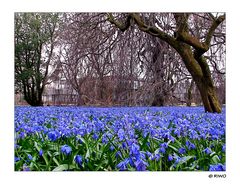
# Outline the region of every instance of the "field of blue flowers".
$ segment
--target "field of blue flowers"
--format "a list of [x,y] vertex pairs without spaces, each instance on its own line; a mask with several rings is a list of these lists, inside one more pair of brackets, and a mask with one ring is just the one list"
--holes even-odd
[[203,107],[143,107],[99,108],[75,107],[15,107],[15,170],[20,171],[129,171],[225,171],[225,108],[221,114],[205,113]]

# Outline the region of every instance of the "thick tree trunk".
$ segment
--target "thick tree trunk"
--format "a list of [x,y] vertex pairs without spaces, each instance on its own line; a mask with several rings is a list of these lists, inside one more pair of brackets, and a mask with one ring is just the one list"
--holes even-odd
[[24,98],[29,105],[34,106],[43,106],[42,95],[42,91],[37,92],[29,86],[24,83],[24,92],[23,90],[24,94]]
[[181,44],[180,47],[176,47],[176,49],[181,56],[186,67],[190,73],[201,95],[202,101],[206,112],[208,112],[215,113],[213,112],[221,113],[221,105],[218,98],[212,79],[210,70],[205,58],[202,56],[198,56],[193,53],[190,47],[185,45],[186,44]]
[[34,106],[43,106],[43,102],[41,97],[40,99],[35,96],[37,95],[35,95],[33,96],[30,98],[29,98],[25,96],[25,99],[29,105]]
[[199,82],[196,82],[198,88],[200,92],[203,104],[206,112],[214,112],[221,113],[221,105],[218,99],[216,91],[214,86],[209,86],[207,82],[203,81],[202,82],[198,81]]
[[26,102],[30,105],[33,106],[43,106],[43,102],[42,99],[37,99],[34,97],[30,99],[25,97]]

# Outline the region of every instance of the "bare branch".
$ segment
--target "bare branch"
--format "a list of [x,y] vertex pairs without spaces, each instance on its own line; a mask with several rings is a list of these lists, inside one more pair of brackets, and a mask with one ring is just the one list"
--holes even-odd
[[175,39],[159,29],[158,28],[154,26],[146,25],[140,17],[141,16],[137,13],[132,13],[131,15],[134,20],[138,26],[140,30],[141,30],[153,36],[158,37],[166,42],[175,48],[177,43]]
[[130,26],[131,17],[130,14],[127,16],[127,18],[124,23],[122,23],[114,19],[114,15],[113,17],[112,13],[108,13],[107,16],[108,14],[108,18],[107,20],[111,23],[115,25],[117,27],[122,31],[123,31],[123,32],[127,30]]
[[212,36],[213,36],[214,32],[219,25],[225,20],[225,14],[221,16],[220,16],[214,21],[213,22],[206,36],[205,44],[207,48],[208,47],[209,48]]

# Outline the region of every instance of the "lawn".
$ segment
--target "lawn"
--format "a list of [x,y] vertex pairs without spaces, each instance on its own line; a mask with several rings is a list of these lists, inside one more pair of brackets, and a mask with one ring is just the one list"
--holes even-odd
[[209,113],[205,113],[203,107],[119,107],[105,108],[83,107],[15,107],[15,170],[18,171],[148,171],[225,171],[225,108],[221,114]]

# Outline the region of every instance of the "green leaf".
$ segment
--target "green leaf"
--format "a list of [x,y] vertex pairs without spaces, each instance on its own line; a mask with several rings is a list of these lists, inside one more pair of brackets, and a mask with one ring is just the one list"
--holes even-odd
[[[183,164],[187,162],[191,159],[195,157],[196,156],[184,156],[186,157],[182,157],[180,161],[179,160],[178,164],[175,165],[176,169],[177,169],[183,165]],[[170,170],[174,170],[174,163],[170,168]]]
[[63,164],[61,165],[60,165],[52,170],[53,171],[55,172],[56,170],[57,172],[60,171],[71,170],[77,168],[73,165]]
[[150,133],[149,132],[142,142],[142,145],[140,142],[140,147],[142,151],[144,149],[147,148],[147,144]]
[[220,163],[220,159],[219,159],[218,155],[214,154],[211,159],[213,162],[213,163],[217,164]]
[[60,165],[58,161],[55,157],[53,157],[53,161],[59,166]]
[[[46,155],[45,154],[44,152],[42,155],[47,166],[48,164],[49,166],[49,162]],[[42,149],[38,146],[37,142],[34,142],[34,144],[35,148],[39,151],[38,152]]]
[[190,167],[189,166],[187,170],[191,171],[194,170],[198,170],[196,168],[198,164],[198,161],[194,161]]
[[167,146],[176,152],[178,152],[178,148],[170,144]]

